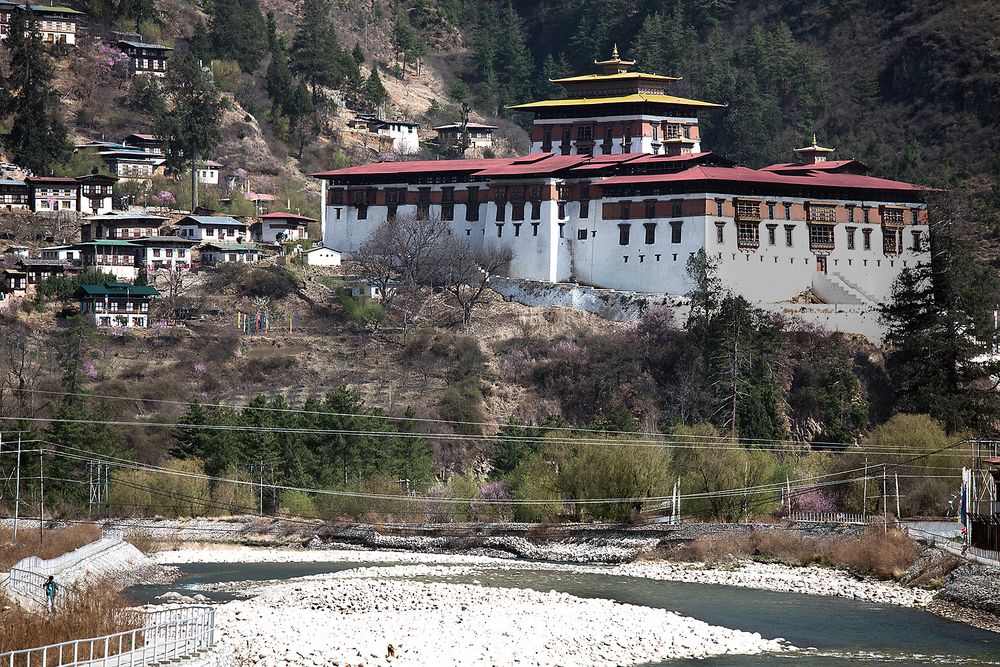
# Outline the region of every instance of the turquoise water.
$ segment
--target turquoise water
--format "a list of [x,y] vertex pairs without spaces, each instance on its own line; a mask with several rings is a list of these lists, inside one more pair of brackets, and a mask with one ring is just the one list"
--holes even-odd
[[[658,581],[629,577],[536,570],[496,570],[485,568],[468,575],[419,577],[422,581],[438,581],[564,592],[581,597],[613,599],[623,603],[666,609],[716,625],[758,633],[769,638],[782,637],[798,648],[809,649],[784,655],[740,656],[694,661],[674,661],[657,665],[718,665],[738,667],[791,664],[818,667],[874,664],[911,665],[1000,665],[1000,634],[982,631],[917,610],[838,598],[772,592],[725,586]],[[284,579],[369,566],[387,566],[393,563],[267,563],[193,564],[181,566],[182,576],[176,583],[164,586],[136,586],[128,592],[138,604],[169,590],[196,592],[200,585],[238,581]],[[202,591],[209,598],[221,601],[234,598],[234,594]]]

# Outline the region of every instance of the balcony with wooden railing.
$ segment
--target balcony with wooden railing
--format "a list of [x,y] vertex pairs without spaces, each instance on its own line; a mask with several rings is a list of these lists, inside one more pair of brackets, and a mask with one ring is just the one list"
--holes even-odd
[[828,223],[832,224],[837,222],[836,208],[832,206],[810,206],[807,210],[807,220],[810,222]]
[[896,208],[883,208],[881,211],[881,219],[884,226],[900,227],[904,225],[904,210]]
[[758,222],[762,219],[761,215],[759,202],[737,200],[734,204],[735,208],[735,220],[739,222],[741,221],[752,222]]

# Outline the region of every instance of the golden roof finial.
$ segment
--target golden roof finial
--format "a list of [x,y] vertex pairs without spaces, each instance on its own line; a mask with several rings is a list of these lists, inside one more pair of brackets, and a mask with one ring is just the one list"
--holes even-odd
[[812,144],[813,148],[818,146],[816,133],[814,132],[812,136]]
[[614,61],[620,60],[619,51],[618,53],[617,43],[614,43],[613,48],[612,57],[611,55],[611,60],[616,60]]

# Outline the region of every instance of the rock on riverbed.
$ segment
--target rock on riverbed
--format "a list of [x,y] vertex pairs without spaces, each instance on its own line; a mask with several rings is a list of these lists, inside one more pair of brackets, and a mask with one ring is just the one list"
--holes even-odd
[[781,641],[764,639],[758,634],[718,627],[668,611],[615,603],[609,600],[577,598],[564,593],[484,587],[468,584],[450,584],[323,575],[287,583],[266,585],[255,598],[220,606],[218,624],[223,646],[245,664],[262,667],[358,665],[458,666],[533,665],[615,666],[679,658],[732,654],[755,654],[784,650]]

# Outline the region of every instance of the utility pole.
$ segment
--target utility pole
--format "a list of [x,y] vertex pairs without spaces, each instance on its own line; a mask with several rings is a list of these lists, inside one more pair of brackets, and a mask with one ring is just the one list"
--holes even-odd
[[903,517],[903,513],[899,511],[899,474],[897,471],[896,476],[896,521],[898,521]]
[[19,432],[17,445],[16,466],[15,499],[14,509],[13,538],[16,545],[17,539],[19,508],[20,478],[21,456],[21,436]]
[[39,449],[39,541],[41,545],[43,542],[44,507],[44,476],[43,457],[44,449],[40,444]]
[[866,456],[865,463],[864,488],[863,494],[862,517],[863,521],[867,516],[867,508],[868,486],[868,478],[869,474],[868,465],[868,459]]
[[887,466],[883,463],[883,492],[882,497],[884,525],[884,532],[887,532],[888,523],[887,510]]

